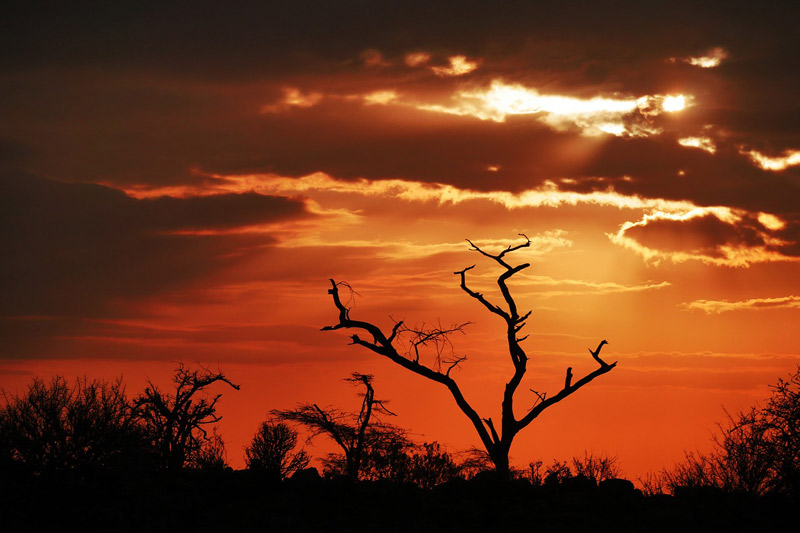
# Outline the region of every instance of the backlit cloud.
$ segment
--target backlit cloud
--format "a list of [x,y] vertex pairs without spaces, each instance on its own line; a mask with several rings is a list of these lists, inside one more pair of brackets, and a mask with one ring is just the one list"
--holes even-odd
[[412,52],[405,55],[404,60],[405,64],[411,67],[416,67],[424,64],[430,61],[431,57],[429,53],[423,52]]
[[680,61],[690,65],[705,69],[718,67],[728,56],[727,51],[721,47],[715,47],[710,49],[705,53],[701,55],[678,58],[671,58],[671,62]]
[[699,261],[711,265],[733,267],[747,267],[754,263],[775,262],[800,262],[800,257],[784,253],[783,248],[790,243],[766,232],[754,222],[758,220],[765,229],[773,229],[763,222],[773,223],[779,219],[773,215],[756,217],[744,211],[719,206],[693,209],[683,213],[668,213],[657,211],[644,215],[640,221],[624,223],[617,233],[608,235],[612,242],[637,253],[647,261],[655,263],[665,259],[678,263],[689,261]]
[[787,223],[775,215],[761,212],[757,214],[757,220],[766,228],[773,231],[776,231],[784,229]]
[[538,119],[557,130],[577,128],[585,135],[611,134],[618,136],[646,136],[661,131],[647,120],[635,120],[638,118],[651,118],[661,114],[681,111],[687,104],[687,97],[683,95],[648,95],[640,97],[595,97],[587,99],[553,94],[541,94],[538,90],[518,84],[511,84],[495,79],[488,88],[457,91],[452,99],[452,104],[432,104],[420,103],[415,106],[424,110],[466,116],[473,116],[482,120],[505,121],[509,115],[538,115]]
[[670,282],[655,282],[649,281],[633,285],[627,285],[614,282],[594,282],[582,280],[564,279],[555,279],[550,276],[529,275],[521,277],[514,285],[522,288],[527,287],[535,288],[529,293],[541,297],[547,297],[571,295],[598,294],[597,295],[638,292],[662,289],[672,286]]
[[379,50],[373,49],[369,49],[364,51],[360,54],[360,57],[366,67],[382,67],[390,65],[384,58],[383,54]]
[[781,171],[793,166],[800,165],[800,150],[785,150],[781,156],[769,156],[756,150],[746,150],[742,149],[741,153],[748,155],[755,164],[764,170],[775,171]]
[[366,105],[387,105],[398,98],[397,92],[393,90],[379,90],[364,95],[363,98]]
[[715,300],[698,300],[682,304],[683,308],[689,310],[697,310],[705,312],[707,314],[718,314],[726,312],[741,310],[758,310],[782,308],[800,308],[800,296],[791,295],[786,297],[766,298],[756,298],[739,301]]
[[697,148],[713,154],[716,152],[716,146],[713,140],[708,137],[685,137],[678,139],[678,142],[681,146]]
[[444,77],[462,76],[474,71],[478,68],[478,62],[474,60],[470,60],[466,56],[460,55],[448,57],[449,64],[446,66],[432,66],[431,69],[437,76]]
[[[465,242],[430,243],[411,241],[363,240],[333,240],[314,235],[305,234],[290,238],[282,239],[277,246],[286,248],[301,247],[322,247],[341,248],[345,247],[374,249],[376,257],[393,260],[412,260],[431,256],[436,254],[462,252],[469,249],[469,245]],[[531,241],[530,247],[525,250],[526,254],[541,256],[552,252],[560,248],[570,247],[572,243],[563,231],[549,231],[529,237]],[[478,239],[472,242],[481,247],[487,249],[507,246],[508,242],[504,240]]]
[[[319,172],[299,178],[290,178],[273,175],[215,175],[203,188],[187,189],[184,194],[195,195],[251,191],[266,195],[293,196],[303,195],[334,194],[390,198],[411,202],[457,205],[469,202],[489,202],[511,209],[587,205],[608,207],[641,213],[641,218],[623,223],[617,232],[607,234],[613,244],[634,251],[650,264],[666,260],[678,263],[695,260],[714,266],[745,267],[755,263],[800,261],[800,257],[789,251],[791,244],[775,233],[787,225],[778,215],[763,212],[755,213],[725,206],[699,206],[691,202],[645,197],[617,192],[613,188],[583,192],[564,190],[553,182],[547,181],[540,187],[515,193],[504,191],[478,191],[458,188],[451,185],[400,180],[340,180]],[[383,256],[422,256],[447,250],[449,245],[427,245],[394,253],[404,246],[390,242],[383,245],[375,242],[355,241],[348,244],[354,246],[380,247]],[[284,242],[295,245],[327,245],[316,237],[305,235]],[[343,210],[339,218],[348,224],[354,223],[359,214]],[[146,197],[159,191],[129,191]],[[325,212],[321,206],[317,212],[333,216],[334,212]]]
[[317,105],[323,98],[323,94],[318,92],[311,92],[304,94],[296,87],[285,87],[283,90],[283,98],[279,101],[272,104],[266,105],[261,108],[262,113],[276,113],[290,109],[291,107],[308,108]]

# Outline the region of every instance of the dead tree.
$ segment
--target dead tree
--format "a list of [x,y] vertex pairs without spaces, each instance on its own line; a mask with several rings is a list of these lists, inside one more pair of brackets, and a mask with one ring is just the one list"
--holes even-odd
[[[588,349],[599,368],[574,382],[571,368],[567,369],[563,389],[551,396],[531,390],[537,397],[520,417],[515,416],[514,398],[527,369],[528,357],[520,344],[528,337],[519,335],[532,311],[520,313],[507,285],[510,278],[531,265],[526,263],[513,266],[505,260],[508,254],[530,246],[531,240],[523,234],[525,243],[508,247],[496,255],[488,253],[470,241],[471,249],[494,261],[504,269],[496,280],[506,306],[497,305],[489,301],[484,295],[469,288],[466,279],[466,273],[475,267],[475,264],[453,274],[460,276],[460,288],[490,312],[503,320],[506,326],[507,347],[514,371],[504,390],[501,405],[501,418],[499,429],[491,418],[483,418],[472,407],[451,375],[451,371],[463,361],[463,357],[441,357],[452,333],[462,331],[466,324],[455,325],[450,328],[415,329],[406,327],[402,321],[396,321],[388,335],[372,323],[350,318],[350,308],[341,299],[339,288],[343,286],[351,290],[348,284],[330,279],[331,287],[328,291],[339,313],[339,322],[322,330],[354,329],[363,331],[371,337],[368,341],[355,334],[351,336],[351,344],[360,345],[423,377],[446,386],[459,408],[468,418],[477,432],[499,475],[504,478],[509,477],[509,452],[514,437],[546,409],[559,402],[596,378],[610,371],[617,363],[608,364],[600,358],[600,351],[607,341],[602,339],[595,350]],[[420,361],[420,347],[434,347],[437,361],[431,368]],[[403,334],[410,336],[410,348],[402,354],[395,345]]]
[[341,411],[332,407],[321,408],[316,404],[302,404],[292,410],[273,410],[272,413],[283,420],[297,422],[310,430],[312,438],[322,434],[327,435],[341,448],[344,456],[344,468],[346,476],[354,481],[358,479],[365,456],[370,449],[381,448],[383,444],[405,438],[404,432],[400,428],[380,422],[374,414],[395,415],[385,407],[384,402],[375,398],[375,391],[372,385],[373,375],[354,373],[345,380],[351,383],[363,385],[365,389],[362,404],[358,414]]
[[173,394],[164,393],[150,381],[141,395],[134,400],[134,410],[138,418],[142,421],[150,439],[156,447],[164,468],[173,471],[181,469],[192,456],[200,451],[204,443],[210,442],[204,426],[221,421],[221,416],[216,414],[216,404],[223,394],[219,393],[210,398],[203,395],[206,388],[217,382],[226,383],[238,391],[241,387],[233,383],[221,372],[212,372],[204,367],[199,370],[190,370],[181,362],[173,375],[175,390]]

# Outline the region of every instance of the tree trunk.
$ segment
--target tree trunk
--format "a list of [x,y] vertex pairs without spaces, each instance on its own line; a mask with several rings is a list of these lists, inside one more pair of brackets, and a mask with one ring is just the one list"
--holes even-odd
[[499,480],[506,481],[510,480],[509,447],[503,446],[499,446],[498,449],[494,450],[490,457],[495,466],[495,470]]

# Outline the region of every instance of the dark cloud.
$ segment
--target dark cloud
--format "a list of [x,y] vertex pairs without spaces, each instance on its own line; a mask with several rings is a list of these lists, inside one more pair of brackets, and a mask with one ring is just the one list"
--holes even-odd
[[662,52],[665,47],[690,54],[714,39],[750,45],[761,42],[771,42],[793,31],[797,6],[789,1],[758,5],[746,2],[698,2],[680,1],[658,4],[627,1],[606,2],[601,8],[589,1],[447,1],[443,2],[346,0],[330,3],[309,0],[289,2],[231,2],[224,5],[210,1],[147,2],[122,0],[115,2],[62,3],[16,2],[7,11],[1,28],[4,69],[59,64],[78,66],[109,64],[175,70],[203,77],[235,76],[257,77],[279,69],[306,69],[334,59],[353,58],[366,49],[378,49],[389,58],[422,47],[479,55],[491,49],[516,47],[532,38],[553,43],[576,41],[594,46],[596,55],[624,53],[628,57]]
[[793,233],[791,242],[795,243],[798,238],[796,227],[777,232],[769,230],[760,224],[757,219],[749,215],[734,223],[723,221],[712,213],[686,220],[661,219],[650,221],[645,225],[632,227],[625,234],[648,248],[665,252],[680,252],[697,256],[704,256],[718,259],[728,257],[725,248],[739,248],[746,249],[759,248],[789,256],[797,255],[796,250],[778,243],[775,239],[778,235],[789,237]]
[[303,353],[297,358],[307,359],[309,354],[317,352],[317,357],[323,357],[341,346],[341,339],[324,333],[317,327],[294,324],[201,324],[191,328],[160,325],[155,327],[145,324],[62,316],[58,317],[0,317],[0,338],[5,339],[0,352],[0,361],[51,358],[104,358],[157,359],[182,358],[188,348],[192,351],[193,357],[223,357],[219,347],[224,346],[224,357],[228,360],[262,358],[268,352],[272,361],[281,350],[294,354]]
[[[650,3],[614,2],[601,9],[591,2],[381,2],[305,2],[223,5],[213,2],[162,3],[120,2],[75,5],[19,3],[0,24],[0,155],[6,166],[72,181],[154,186],[200,182],[192,167],[210,173],[272,172],[293,177],[321,170],[337,178],[404,179],[452,184],[463,188],[518,191],[539,186],[547,179],[571,178],[560,187],[585,192],[613,188],[621,193],[772,212],[787,220],[796,220],[800,169],[764,172],[739,152],[742,144],[776,153],[800,146],[797,128],[798,56],[794,50],[796,3],[755,4],[674,2],[657,7]],[[46,308],[54,288],[71,295],[73,307],[94,307],[81,292],[93,275],[99,289],[88,293],[120,296],[146,292],[220,267],[235,249],[251,246],[254,236],[164,235],[171,230],[234,227],[290,215],[299,203],[256,195],[137,201],[109,188],[76,187],[34,180],[27,197],[52,196],[50,204],[29,202],[4,221],[5,238],[18,257],[4,265],[8,287],[18,287],[6,307],[28,311]],[[543,91],[584,97],[682,92],[696,96],[693,106],[678,114],[653,119],[665,133],[645,139],[582,136],[576,129],[555,131],[532,116],[512,116],[502,123],[417,110],[407,106],[368,106],[348,96],[395,88],[403,100],[445,104],[454,91],[482,86],[498,77]],[[432,64],[444,64],[449,54],[480,58],[480,68],[464,78],[439,78],[424,67],[412,68],[402,62],[407,51],[430,52]],[[286,85],[325,95],[316,106],[259,113],[281,99]],[[716,45],[730,52],[719,68],[706,70],[668,59],[700,55]],[[677,145],[678,138],[691,135],[708,135],[718,147],[715,155]],[[24,209],[43,222],[34,229],[18,226]],[[162,269],[131,266],[139,256],[149,258]],[[69,203],[87,206],[81,213],[64,209]],[[367,49],[382,59],[365,65]],[[40,229],[48,225],[60,229],[49,234]]]
[[0,266],[0,291],[4,294],[0,308],[4,315],[37,315],[108,312],[120,300],[140,298],[179,286],[232,264],[255,248],[273,242],[269,235],[215,235],[177,234],[173,232],[197,229],[215,230],[281,221],[305,215],[301,201],[255,194],[225,195],[181,199],[165,197],[149,200],[134,199],[117,190],[98,185],[62,183],[29,175],[7,173],[0,176],[0,243],[4,258]]
[[[756,4],[675,2],[660,6],[638,2],[613,2],[600,8],[592,2],[335,2],[248,3],[222,6],[215,2],[157,3],[123,1],[82,5],[21,3],[0,29],[0,62],[5,68],[0,83],[0,157],[6,152],[16,168],[75,181],[160,185],[196,181],[189,169],[226,173],[271,172],[294,176],[322,170],[340,178],[399,178],[450,183],[467,188],[521,190],[561,177],[580,179],[576,188],[607,186],[584,178],[634,179],[618,186],[628,193],[791,213],[788,199],[798,195],[797,168],[778,176],[756,169],[737,149],[742,144],[776,152],[800,146],[797,128],[798,56],[795,52],[795,3]],[[682,92],[695,95],[694,106],[677,116],[656,118],[667,134],[649,139],[585,138],[576,131],[555,132],[532,117],[511,117],[503,124],[398,107],[367,106],[343,97],[386,88],[396,89],[404,99],[441,103],[454,91],[488,83],[495,76],[543,91],[584,97]],[[432,64],[442,64],[451,53],[481,58],[480,68],[465,78],[441,79],[424,67],[412,68],[402,63],[405,52],[429,51]],[[327,94],[318,106],[261,115],[258,110],[281,99],[284,85]],[[700,69],[668,58],[700,55],[716,45],[724,47],[730,55],[717,69]],[[703,133],[708,124],[720,150],[715,156],[677,146],[677,137]],[[367,49],[381,54],[383,66],[366,67],[363,58]],[[500,166],[498,173],[487,173],[486,166]],[[688,179],[675,179],[680,170]]]

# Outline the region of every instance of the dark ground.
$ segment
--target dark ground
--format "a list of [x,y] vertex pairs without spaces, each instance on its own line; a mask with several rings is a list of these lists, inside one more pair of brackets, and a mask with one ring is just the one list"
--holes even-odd
[[793,531],[799,509],[787,500],[726,494],[708,490],[684,490],[673,496],[645,497],[626,482],[597,486],[585,480],[554,487],[534,488],[524,482],[499,484],[490,479],[448,483],[430,491],[383,482],[349,483],[343,480],[325,480],[309,477],[277,483],[248,471],[186,471],[177,476],[157,475],[99,475],[92,479],[44,478],[3,479],[0,488],[0,531],[69,531],[148,532],[206,531],[377,532],[496,532],[590,532]]

